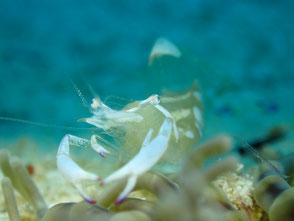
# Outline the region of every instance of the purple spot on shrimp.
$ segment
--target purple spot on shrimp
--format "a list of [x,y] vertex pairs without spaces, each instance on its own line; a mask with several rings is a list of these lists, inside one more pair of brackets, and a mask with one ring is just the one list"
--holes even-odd
[[114,205],[118,205],[123,202],[126,198],[125,196],[124,198],[117,200],[114,202]]
[[84,198],[87,203],[91,204],[95,204],[97,202],[95,200]]
[[102,153],[104,152],[99,152],[99,155],[104,158],[106,158],[106,156]]
[[132,191],[129,191],[131,192],[127,192],[129,193],[124,197],[120,199],[119,197],[114,203],[114,205],[117,205],[123,202]]

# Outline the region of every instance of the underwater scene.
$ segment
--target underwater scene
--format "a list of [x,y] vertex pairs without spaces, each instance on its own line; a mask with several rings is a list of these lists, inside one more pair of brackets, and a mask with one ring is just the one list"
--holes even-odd
[[139,1],[86,1],[74,0],[54,1],[20,0],[13,1],[3,0],[0,9],[0,221],[225,221],[294,221],[294,89],[294,13],[294,1],[234,0],[191,0],[173,1],[161,0]]

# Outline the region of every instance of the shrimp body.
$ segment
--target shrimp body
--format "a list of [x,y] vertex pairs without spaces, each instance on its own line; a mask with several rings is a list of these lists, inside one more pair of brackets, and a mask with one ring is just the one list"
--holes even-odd
[[[93,116],[79,120],[89,123],[100,129],[114,140],[118,145],[117,161],[121,163],[120,167],[112,173],[102,179],[98,174],[90,173],[84,170],[71,159],[69,155],[70,146],[90,147],[102,157],[113,154],[112,143],[106,140],[98,134],[93,134],[89,140],[71,135],[65,135],[60,144],[57,156],[57,167],[67,180],[73,184],[79,191],[82,196],[87,202],[92,203],[96,202],[82,189],[82,184],[84,180],[90,180],[94,181],[101,180],[101,184],[104,185],[118,179],[127,178],[127,184],[119,196],[117,202],[124,200],[135,186],[137,178],[158,164],[161,173],[174,173],[173,165],[178,165],[186,154],[195,144],[202,133],[203,126],[202,107],[202,100],[200,91],[196,82],[190,89],[178,93],[166,91],[159,97],[159,95],[152,95],[145,100],[137,101],[130,103],[120,110],[116,110],[112,109],[105,104],[97,97],[93,99],[90,110]],[[161,39],[161,41],[157,42],[152,50],[151,56],[161,56],[165,55],[179,57],[179,53],[173,54],[178,50],[167,50],[171,43],[166,44],[165,40]]]

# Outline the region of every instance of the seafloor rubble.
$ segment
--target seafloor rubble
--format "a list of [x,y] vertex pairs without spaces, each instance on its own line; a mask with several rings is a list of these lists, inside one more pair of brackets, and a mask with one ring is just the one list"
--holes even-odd
[[[281,175],[265,164],[261,164],[256,168],[254,173],[242,173],[242,166],[234,156],[228,156],[216,161],[209,166],[204,166],[207,159],[230,152],[232,147],[232,138],[227,135],[221,135],[202,144],[192,152],[188,156],[179,172],[171,179],[159,174],[152,172],[145,173],[140,177],[132,194],[122,203],[115,205],[115,200],[124,187],[126,180],[121,180],[105,187],[100,193],[96,204],[89,204],[81,200],[76,190],[63,181],[50,160],[41,162],[34,164],[35,172],[32,176],[18,158],[11,156],[5,149],[0,152],[1,168],[3,173],[2,182],[2,192],[0,196],[1,214],[1,220],[9,220],[13,221],[20,220],[40,220],[44,221],[59,220],[173,220],[269,220],[293,220],[293,205],[294,199],[292,186]],[[274,168],[281,172],[283,166],[275,164]],[[289,167],[289,158],[286,165]]]

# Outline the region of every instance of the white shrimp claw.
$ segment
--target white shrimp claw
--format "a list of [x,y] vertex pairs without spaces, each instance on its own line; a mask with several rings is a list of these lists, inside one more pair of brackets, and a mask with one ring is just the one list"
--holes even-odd
[[127,196],[135,186],[137,178],[141,175],[149,170],[158,162],[165,152],[168,146],[169,140],[171,135],[172,127],[172,119],[168,118],[163,122],[158,134],[154,139],[150,141],[153,129],[150,129],[144,141],[141,149],[138,154],[133,157],[129,162],[119,169],[107,177],[103,180],[103,184],[106,184],[110,182],[121,178],[128,177],[128,182],[125,188],[118,198],[116,203],[122,202]]
[[77,165],[69,156],[70,138],[73,136],[69,135],[65,135],[60,144],[59,147],[57,155],[57,167],[60,172],[61,172],[65,179],[72,183],[79,191],[83,198],[87,201],[91,203],[95,203],[94,202],[82,189],[79,183],[83,180],[92,180],[94,181],[99,180],[99,176],[96,175],[92,173],[87,172]]

